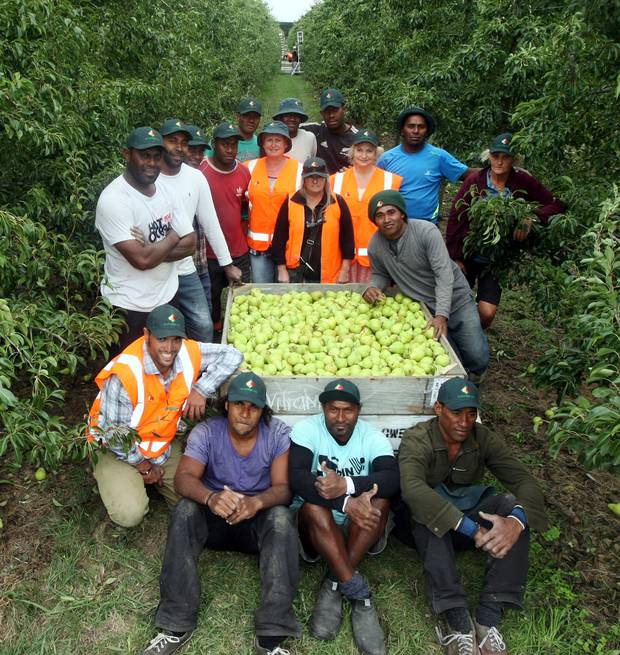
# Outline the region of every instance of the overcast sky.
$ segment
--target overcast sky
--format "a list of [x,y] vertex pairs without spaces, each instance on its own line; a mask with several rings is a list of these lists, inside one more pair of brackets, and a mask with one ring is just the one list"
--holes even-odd
[[267,4],[270,8],[271,12],[278,21],[285,22],[294,22],[298,19],[314,4],[314,0],[267,0]]

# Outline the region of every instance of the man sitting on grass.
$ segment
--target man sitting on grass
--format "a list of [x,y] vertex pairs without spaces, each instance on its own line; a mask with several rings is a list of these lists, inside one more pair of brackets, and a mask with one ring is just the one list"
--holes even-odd
[[[442,626],[436,629],[446,655],[506,655],[506,647],[498,627],[505,607],[522,607],[528,571],[529,527],[545,529],[547,524],[541,491],[535,479],[504,442],[475,420],[480,406],[478,388],[471,382],[453,377],[441,386],[434,408],[436,417],[407,430],[403,437],[399,454],[402,496],[411,514],[410,530],[423,563],[429,600],[433,610],[440,617]],[[483,586],[473,624],[467,608],[467,600],[456,569],[455,550],[475,547],[485,551],[488,557]],[[479,485],[487,468],[512,493],[496,494],[493,487]]]
[[390,498],[398,492],[398,468],[388,438],[359,417],[361,406],[359,390],[351,381],[340,379],[328,383],[319,397],[324,412],[299,422],[293,427],[289,474],[292,491],[297,494],[293,504],[297,511],[302,557],[311,562],[324,558],[328,567],[309,626],[312,634],[321,640],[331,640],[338,634],[342,620],[342,601],[344,597],[351,602],[353,634],[358,647],[364,655],[384,655],[386,651],[384,637],[367,582],[356,568],[367,553],[377,555],[385,548],[387,541]]
[[204,548],[259,554],[261,585],[261,603],[255,614],[255,654],[260,655],[287,655],[280,645],[287,636],[299,637],[300,627],[291,606],[298,586],[298,556],[297,537],[292,518],[287,506],[291,497],[288,483],[289,427],[274,417],[266,402],[266,388],[261,378],[252,373],[241,373],[231,382],[221,415],[207,419],[192,430],[175,477],[175,488],[182,496],[171,517],[160,581],[161,598],[154,623],[161,629],[144,651],[144,655],[170,655],[189,640],[196,626],[200,600],[199,556]]

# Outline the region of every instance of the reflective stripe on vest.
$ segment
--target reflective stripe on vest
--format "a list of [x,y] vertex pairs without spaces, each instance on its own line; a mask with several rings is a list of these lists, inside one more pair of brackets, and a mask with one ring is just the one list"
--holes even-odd
[[402,182],[402,177],[376,167],[360,201],[359,190],[354,170],[350,168],[343,172],[336,173],[329,178],[332,190],[342,196],[347,204],[351,214],[354,230],[356,261],[360,266],[369,267],[370,263],[367,250],[369,242],[377,228],[368,217],[368,204],[373,195],[380,191],[389,189],[398,190]]
[[277,177],[274,187],[270,189],[269,179],[267,170],[266,157],[262,157],[245,163],[252,175],[248,189],[249,209],[249,221],[247,237],[247,241],[250,248],[257,251],[266,251],[270,247],[279,210],[286,198],[294,194],[301,184],[302,164],[292,159],[288,159]]
[[[340,206],[334,197],[332,202],[325,211],[325,221],[322,225],[321,242],[321,274],[320,279],[321,283],[336,283],[342,264],[342,256],[340,250]],[[287,268],[294,269],[300,267],[300,258],[305,227],[305,206],[289,199],[288,203],[289,235],[286,246],[286,262]]]
[[[123,386],[134,408],[128,427],[135,429],[140,437],[139,449],[144,456],[151,459],[158,457],[165,452],[176,433],[180,417],[192,387],[198,377],[202,358],[199,343],[189,340],[184,340],[177,355],[177,360],[181,369],[166,391],[158,375],[144,373],[144,336],[128,346],[123,352],[104,367],[97,376],[96,382],[101,390],[109,377],[116,375]],[[101,392],[99,392],[91,408],[89,419],[89,440],[101,439],[98,429],[101,418],[100,414]]]

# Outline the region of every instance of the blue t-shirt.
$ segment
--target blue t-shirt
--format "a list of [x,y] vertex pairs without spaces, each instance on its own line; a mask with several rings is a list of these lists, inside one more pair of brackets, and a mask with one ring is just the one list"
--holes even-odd
[[204,464],[205,468],[201,482],[211,489],[221,491],[225,485],[233,490],[246,495],[256,495],[271,487],[271,465],[275,459],[288,451],[290,447],[290,427],[278,419],[273,417],[268,427],[261,421],[255,446],[247,457],[241,456],[234,448],[228,432],[228,423],[225,417],[220,416],[210,418],[198,424],[190,433],[184,454]]
[[[323,475],[319,464],[326,459],[335,464],[339,475],[352,477],[369,475],[373,472],[371,463],[377,458],[383,456],[394,456],[392,447],[387,437],[369,423],[361,419],[358,420],[351,436],[347,443],[343,445],[339,444],[327,430],[323,413],[309,417],[295,424],[290,435],[293,442],[313,452],[312,472],[318,475]],[[347,516],[343,513],[332,509],[335,521],[339,524],[345,523]],[[296,507],[303,505],[304,500],[296,495],[291,506]]]
[[402,144],[385,152],[377,162],[378,167],[401,176],[403,181],[399,190],[405,199],[408,217],[427,220],[437,223],[439,208],[439,190],[442,179],[445,178],[452,182],[457,181],[469,167],[446,151],[426,143],[420,151],[415,153],[408,153],[403,149]]

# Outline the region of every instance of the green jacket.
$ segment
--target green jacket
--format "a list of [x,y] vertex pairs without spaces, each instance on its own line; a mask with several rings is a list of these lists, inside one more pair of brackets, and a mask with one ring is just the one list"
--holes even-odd
[[485,467],[516,496],[518,504],[523,506],[530,526],[539,531],[548,527],[542,492],[534,477],[510,450],[506,444],[486,427],[476,423],[472,433],[463,444],[460,452],[453,464],[448,461],[448,451],[439,428],[438,417],[413,426],[404,433],[399,452],[402,496],[416,522],[424,524],[435,534],[440,537],[455,527],[464,514],[432,489],[442,481],[449,488],[479,484],[483,479]]

